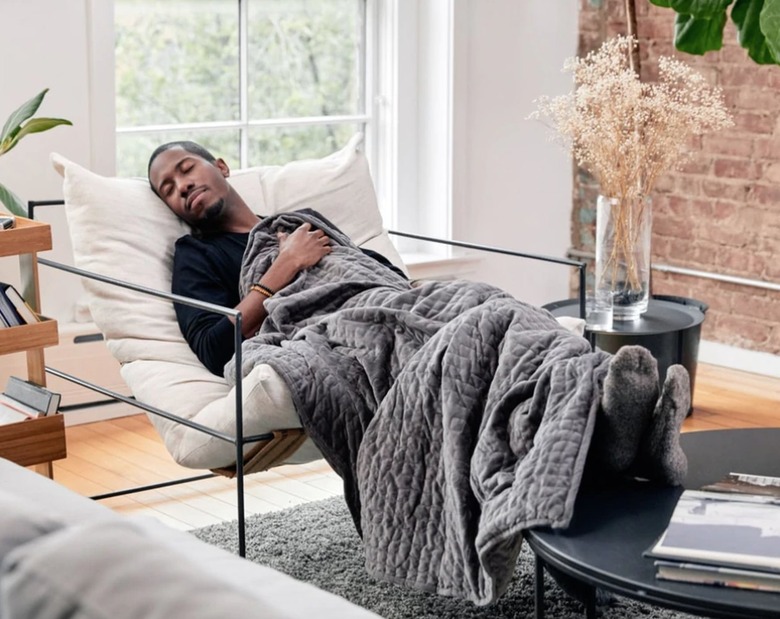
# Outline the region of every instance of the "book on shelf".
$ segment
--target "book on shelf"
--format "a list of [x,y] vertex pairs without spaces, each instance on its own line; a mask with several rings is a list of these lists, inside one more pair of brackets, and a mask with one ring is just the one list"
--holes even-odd
[[58,410],[61,398],[61,394],[48,390],[48,389],[30,381],[24,380],[15,376],[9,376],[5,391],[2,395],[10,399],[44,415],[54,414]]
[[4,393],[0,393],[0,425],[23,421],[56,413],[59,407],[61,395],[29,381],[11,375],[8,380]]
[[23,321],[27,324],[32,324],[40,322],[40,318],[18,291],[11,285],[6,285],[3,291],[10,302]]
[[35,418],[40,416],[40,412],[31,409],[9,398],[4,394],[0,394],[0,425],[15,423]]
[[0,425],[33,419],[56,413],[60,406],[61,395],[29,381],[9,375],[5,390],[0,396]]
[[22,296],[12,285],[0,282],[0,321],[4,327],[8,327],[17,326],[39,322],[39,318]]
[[10,327],[17,326],[24,324],[21,318],[15,310],[9,300],[4,293],[2,289],[0,289],[0,326],[5,327]]
[[[692,568],[674,570],[664,562],[701,565],[696,576],[704,581],[704,570],[723,569],[739,570],[766,574],[766,581],[780,581],[780,497],[734,492],[695,490],[685,490],[679,498],[667,527],[659,539],[646,553],[650,557],[663,560],[659,567],[667,577],[674,574],[681,580],[684,570],[690,579]],[[719,580],[719,584],[729,585],[726,580]]]
[[775,573],[694,563],[659,560],[655,562],[656,572],[656,577],[661,580],[690,583],[765,591],[780,592],[780,573]]
[[42,416],[43,412],[35,409],[8,396],[4,393],[0,393],[0,425],[2,425],[24,421]]

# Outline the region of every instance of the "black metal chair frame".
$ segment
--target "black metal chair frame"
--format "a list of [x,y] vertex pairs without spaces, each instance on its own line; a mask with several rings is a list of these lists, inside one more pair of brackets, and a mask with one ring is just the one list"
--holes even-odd
[[[103,395],[111,399],[83,404],[63,406],[59,410],[64,413],[75,410],[121,402],[233,444],[236,451],[237,530],[239,555],[244,557],[246,552],[246,518],[244,500],[244,447],[249,444],[269,440],[274,436],[270,433],[243,436],[243,404],[242,381],[237,381],[235,387],[236,432],[235,437],[152,406],[62,371],[46,366],[47,373]],[[121,287],[157,298],[214,312],[233,319],[236,367],[242,367],[242,315],[240,311],[107,277],[44,258],[39,257],[37,263],[82,277]],[[557,257],[515,251],[506,249],[389,230],[389,235],[450,246],[564,265],[578,269],[579,317],[585,317],[585,263]],[[212,478],[216,474],[205,474],[149,485],[140,486],[93,496],[90,498],[97,500],[152,490]],[[34,220],[35,208],[41,206],[63,206],[64,200],[28,201],[28,217]]]

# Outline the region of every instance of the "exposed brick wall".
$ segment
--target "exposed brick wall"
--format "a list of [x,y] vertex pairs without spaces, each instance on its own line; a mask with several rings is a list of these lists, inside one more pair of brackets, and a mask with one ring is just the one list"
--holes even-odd
[[[674,12],[651,5],[647,0],[636,0],[642,71],[642,79],[650,81],[657,75],[657,60],[660,55],[675,56],[697,69],[712,83],[721,87],[736,127],[696,138],[691,145],[696,154],[683,168],[660,179],[653,196],[652,262],[752,279],[780,283],[780,66],[757,66],[737,44],[733,23],[726,24],[723,49],[700,57],[675,52],[673,44]],[[710,305],[702,331],[705,339],[757,351],[780,354],[780,292],[693,277],[653,272],[652,293],[694,297]],[[580,55],[598,47],[605,38],[626,33],[624,0],[581,0],[579,48]],[[583,170],[575,170],[572,222],[572,247],[593,252],[597,184]]]

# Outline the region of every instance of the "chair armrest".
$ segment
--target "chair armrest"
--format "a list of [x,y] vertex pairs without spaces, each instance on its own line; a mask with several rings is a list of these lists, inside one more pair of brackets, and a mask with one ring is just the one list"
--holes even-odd
[[579,317],[585,319],[585,273],[586,263],[563,258],[525,252],[520,252],[503,248],[426,236],[391,230],[387,230],[388,234],[396,236],[451,246],[506,255],[574,267],[578,269],[578,283]]
[[[234,318],[234,334],[235,354],[237,367],[241,367],[242,343],[242,313],[232,308],[228,308],[179,295],[142,286],[43,258],[38,257],[39,264],[111,285],[124,288],[150,296],[203,309]],[[254,439],[271,437],[268,434],[257,437],[244,437],[242,420],[243,406],[242,381],[238,379],[235,384],[236,418],[236,436],[232,437],[192,421],[148,405],[54,369],[46,367],[47,372],[102,394],[178,423],[186,425],[191,428],[239,445]]]

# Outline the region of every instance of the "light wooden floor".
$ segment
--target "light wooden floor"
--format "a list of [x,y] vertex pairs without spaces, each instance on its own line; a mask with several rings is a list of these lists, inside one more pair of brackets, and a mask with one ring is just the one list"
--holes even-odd
[[[68,458],[54,463],[55,480],[84,495],[89,496],[143,484],[151,484],[199,473],[179,466],[173,461],[145,416],[139,415],[67,428]],[[749,427],[780,427],[780,380],[699,364],[694,397],[694,413],[685,422],[684,431]],[[236,501],[235,482],[224,478],[214,478],[188,484],[103,500],[104,504],[120,512],[153,516],[176,528],[193,529],[236,518]],[[271,511],[342,494],[341,480],[323,460],[304,465],[279,467],[246,477],[245,496],[247,514]]]
[[[208,473],[182,467],[173,461],[145,415],[136,415],[66,428],[68,457],[54,463],[54,479],[82,495],[92,496],[122,489]],[[141,514],[155,517],[174,527],[185,530],[236,519],[236,481],[221,477],[209,479],[100,501],[118,512]],[[245,507],[247,515],[277,510],[342,494],[342,481],[323,460],[301,465],[287,465],[245,477]]]

